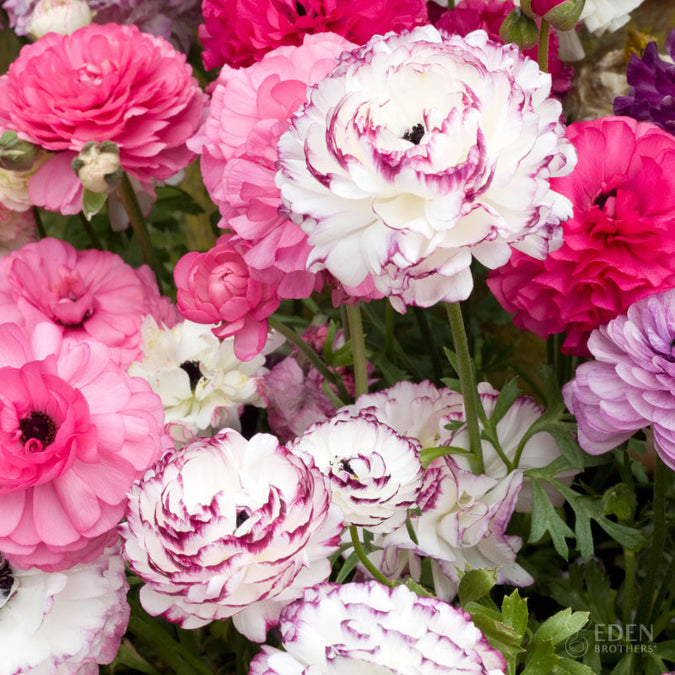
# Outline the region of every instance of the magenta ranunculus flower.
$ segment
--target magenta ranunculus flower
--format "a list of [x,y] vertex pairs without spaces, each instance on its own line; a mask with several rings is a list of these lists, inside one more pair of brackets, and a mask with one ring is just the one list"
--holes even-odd
[[563,246],[540,261],[516,250],[508,263],[490,274],[488,285],[507,312],[516,312],[513,323],[542,337],[567,331],[563,352],[585,356],[589,354],[586,344],[591,331],[622,313],[638,299],[675,286],[675,210],[675,138],[653,124],[624,117],[610,117],[570,125],[567,136],[577,149],[579,161],[572,175],[551,179],[552,188],[569,198],[574,206],[574,216],[563,225]]
[[330,489],[321,473],[281,446],[270,434],[256,434],[248,441],[233,430],[224,430],[214,437],[199,439],[179,451],[167,453],[131,490],[126,524],[121,525],[126,557],[134,571],[146,582],[139,593],[142,605],[150,615],[160,615],[187,628],[196,628],[218,619],[233,617],[236,628],[250,639],[263,642],[268,629],[277,623],[282,607],[301,596],[305,588],[326,580],[331,568],[328,557],[338,549],[343,514],[330,501]]
[[307,590],[304,596],[284,609],[280,621],[281,642],[285,652],[267,645],[251,662],[250,675],[296,675],[300,673],[424,673],[430,675],[469,673],[476,675],[504,675],[507,668],[502,654],[491,646],[467,613],[435,598],[419,596],[404,586],[390,589],[376,582],[367,583],[323,584]]
[[333,69],[339,54],[356,46],[331,32],[306,36],[301,46],[279,47],[248,68],[234,69],[226,65],[221,71],[214,90],[208,117],[197,135],[187,143],[190,148],[200,153],[202,174],[207,188],[223,217],[219,226],[233,230],[251,244],[244,256],[253,276],[267,283],[275,284],[280,298],[304,298],[323,286],[323,277],[306,269],[306,262],[310,250],[306,236],[298,226],[278,212],[281,202],[279,189],[275,184],[278,139],[290,124],[290,115],[306,102],[307,86],[315,84]]
[[29,193],[34,204],[67,213],[76,213],[80,208],[82,187],[69,164],[87,141],[113,141],[119,148],[122,168],[143,183],[169,178],[187,165],[194,156],[185,143],[200,125],[205,98],[184,55],[178,52],[164,39],[140,32],[135,26],[91,24],[68,35],[48,34],[33,44],[25,46],[0,81],[0,130],[10,129],[18,132],[20,137],[58,154],[40,168],[29,182]]
[[635,303],[623,314],[593,332],[588,342],[589,349],[595,359],[579,366],[573,380],[564,386],[563,393],[567,406],[577,419],[579,430],[579,444],[590,454],[600,454],[611,450],[629,438],[638,430],[651,425],[654,433],[654,445],[661,458],[671,469],[675,469],[675,331],[675,289],[649,296]]
[[0,478],[0,548],[14,567],[27,568],[33,566],[49,571],[58,570],[95,558],[108,543],[125,511],[128,491],[135,479],[160,456],[168,439],[162,434],[163,416],[162,402],[143,379],[131,378],[112,361],[109,350],[98,341],[65,339],[57,327],[48,323],[36,324],[29,336],[14,323],[0,324]]
[[426,0],[301,0],[209,0],[202,0],[204,22],[198,33],[204,47],[203,59],[207,70],[227,64],[237,67],[247,66],[261,59],[264,54],[279,46],[301,44],[304,34],[330,32],[339,35],[354,43],[363,44],[374,35],[407,29],[427,22]]
[[267,340],[268,329],[267,319],[278,307],[279,299],[273,286],[253,279],[244,257],[250,245],[235,235],[226,234],[219,237],[214,247],[205,253],[190,252],[181,258],[174,269],[178,309],[185,318],[198,323],[223,323],[213,331],[220,338],[234,336],[234,354],[242,361],[250,360],[260,353]]
[[29,330],[38,323],[48,321],[57,326],[64,336],[79,339],[92,338],[106,344],[116,362],[125,367],[142,355],[141,328],[144,316],[150,315],[169,326],[176,322],[176,312],[168,298],[160,295],[153,273],[146,265],[136,270],[125,263],[117,254],[93,249],[78,251],[69,243],[57,239],[48,238],[26,245],[0,261],[0,314],[3,320],[22,324]]
[[559,242],[560,222],[572,214],[569,200],[548,187],[551,176],[569,174],[576,160],[573,148],[564,136],[560,102],[550,97],[551,79],[514,46],[492,43],[483,30],[464,36],[446,36],[429,25],[400,35],[376,36],[363,48],[343,56],[335,70],[311,90],[308,105],[293,117],[291,128],[280,138],[277,180],[285,206],[307,234],[311,250],[308,262],[310,270],[326,269],[345,286],[355,287],[369,278],[400,312],[410,305],[427,307],[441,301],[458,301],[469,296],[473,283],[470,268],[473,257],[492,269],[507,262],[512,246],[542,258]]

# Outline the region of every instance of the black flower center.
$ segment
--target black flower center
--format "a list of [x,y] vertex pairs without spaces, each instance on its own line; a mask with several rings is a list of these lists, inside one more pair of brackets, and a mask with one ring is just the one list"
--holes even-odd
[[187,373],[189,378],[191,391],[194,392],[202,376],[200,369],[199,361],[186,361],[181,363],[179,367],[183,369]]
[[604,209],[606,203],[610,197],[616,198],[617,194],[617,190],[616,188],[612,190],[607,192],[601,192],[596,198],[593,203],[593,204],[597,206],[601,209]]
[[40,441],[44,448],[53,442],[56,432],[56,426],[51,418],[43,412],[39,411],[33,411],[29,416],[21,420],[19,424],[22,434],[22,442],[26,443],[29,439],[35,439]]
[[346,472],[351,475],[355,477],[356,475],[355,471],[353,469],[350,464],[349,460],[345,459],[341,459],[339,465],[339,469]]
[[296,12],[299,18],[300,17],[305,16],[307,13],[305,8],[301,3],[296,1],[295,6]]
[[402,138],[414,144],[414,145],[418,145],[425,133],[425,128],[422,123],[418,123],[409,129],[403,134]]
[[0,556],[0,607],[2,607],[8,600],[12,592],[14,585],[14,577],[9,563],[1,553]]
[[236,519],[236,527],[238,528],[239,527],[245,522],[249,519],[250,515],[245,509],[241,509],[243,510],[237,512]]

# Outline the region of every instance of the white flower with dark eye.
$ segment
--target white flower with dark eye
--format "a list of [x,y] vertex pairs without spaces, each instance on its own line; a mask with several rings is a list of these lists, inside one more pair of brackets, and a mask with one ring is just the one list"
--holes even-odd
[[375,36],[364,47],[344,55],[334,71],[310,90],[309,103],[294,116],[291,127],[280,139],[277,182],[290,215],[308,235],[312,249],[308,261],[311,270],[327,269],[342,283],[353,288],[371,276],[376,287],[402,312],[407,305],[430,306],[440,301],[455,301],[467,298],[473,285],[470,268],[473,256],[490,269],[505,264],[513,246],[540,259],[562,243],[560,223],[572,215],[570,200],[550,190],[549,177],[569,174],[577,160],[573,148],[566,139],[560,102],[550,96],[551,78],[514,46],[491,42],[484,31],[476,31],[464,37],[443,35],[429,25],[399,35]]
[[292,675],[316,673],[335,675],[368,675],[394,673],[434,675],[464,674],[485,675],[506,675],[506,666],[503,656],[491,646],[467,613],[435,598],[421,597],[402,585],[392,589],[374,582],[338,585],[324,584],[307,590],[303,598],[284,608],[280,622],[281,641],[285,651],[267,646],[251,662],[250,675]]
[[109,664],[116,655],[127,626],[130,611],[126,599],[127,585],[124,562],[120,554],[120,545],[116,544],[91,563],[81,563],[61,572],[45,572],[35,568],[24,570],[12,568],[0,554],[0,675],[15,675],[22,673],[33,675],[90,675],[99,671],[98,664]]
[[334,502],[344,511],[344,524],[363,526],[375,532],[390,532],[403,524],[407,517],[407,509],[414,504],[421,485],[422,470],[419,459],[420,446],[416,440],[399,435],[390,427],[370,415],[352,417],[346,412],[327,420],[314,424],[288,446],[292,452],[313,462],[321,472],[329,478]]
[[263,642],[268,629],[276,623],[282,606],[299,597],[305,588],[325,580],[331,571],[328,557],[338,549],[343,514],[330,501],[329,487],[323,475],[281,446],[274,436],[259,433],[247,441],[234,430],[223,430],[213,438],[202,438],[177,451],[167,453],[130,492],[127,522],[121,525],[126,557],[135,573],[146,582],[140,592],[140,600],[147,613],[161,615],[185,628],[196,628],[218,619],[233,617],[235,627],[250,639]]

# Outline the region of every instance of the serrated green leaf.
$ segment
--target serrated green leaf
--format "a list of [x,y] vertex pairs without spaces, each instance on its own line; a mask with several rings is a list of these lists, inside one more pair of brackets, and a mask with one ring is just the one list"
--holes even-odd
[[562,454],[569,462],[572,467],[578,470],[584,469],[586,454],[574,439],[573,435],[575,426],[560,422],[553,422],[544,426],[542,430],[551,434],[554,438]]
[[527,599],[521,598],[517,589],[510,595],[504,597],[501,608],[502,612],[503,622],[510,627],[517,633],[522,636],[525,634],[528,625],[529,615]]
[[405,586],[415,593],[419,596],[424,597],[428,597],[435,598],[434,594],[429,591],[419,584],[412,579],[408,578],[405,582]]
[[464,608],[470,615],[473,622],[484,634],[492,646],[503,654],[508,664],[515,665],[520,654],[524,654],[525,650],[521,645],[523,637],[501,621],[499,612],[475,602],[470,602]]
[[556,654],[554,644],[550,641],[546,641],[537,643],[533,651],[530,655],[525,668],[522,672],[522,675],[547,675],[553,672],[554,668],[559,662],[561,657]]
[[565,657],[561,657],[559,662],[554,667],[551,675],[595,675],[595,671],[593,669],[586,665]]
[[554,615],[550,617],[540,625],[533,638],[533,642],[539,643],[540,642],[550,641],[554,646],[579,632],[588,622],[589,618],[589,612],[573,612],[571,609],[567,608],[558,612]]
[[446,387],[452,391],[459,392],[461,391],[461,384],[459,379],[455,378],[442,378],[441,381]]
[[82,210],[84,215],[88,221],[91,221],[92,217],[101,211],[107,200],[108,195],[106,192],[100,193],[93,192],[87,189],[83,189],[82,200]]
[[470,602],[479,600],[488,594],[497,583],[496,576],[496,570],[480,569],[473,569],[465,573],[460,580],[458,591],[461,606],[463,607]]
[[436,446],[438,447],[423,448],[419,456],[420,462],[423,468],[425,469],[436,459],[443,456],[455,454],[471,455],[472,453],[467,449],[454,446]]
[[495,425],[501,420],[511,407],[516,399],[520,396],[521,390],[518,384],[518,378],[512,378],[502,387],[490,418],[490,423]]
[[534,479],[532,483],[532,518],[529,542],[534,543],[540,540],[546,532],[550,533],[555,548],[559,555],[567,560],[569,553],[566,537],[574,537],[574,533],[560,517],[551,503],[548,496],[538,480]]

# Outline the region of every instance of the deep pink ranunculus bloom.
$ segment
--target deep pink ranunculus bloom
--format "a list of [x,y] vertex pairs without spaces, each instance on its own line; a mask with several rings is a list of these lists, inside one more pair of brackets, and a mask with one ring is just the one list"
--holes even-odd
[[203,57],[207,70],[227,64],[237,67],[250,65],[261,58],[267,52],[281,45],[300,45],[305,33],[333,32],[356,44],[363,44],[374,35],[409,29],[427,22],[426,0],[261,0],[202,0],[204,22],[198,33],[204,47]]
[[177,302],[179,311],[185,318],[200,323],[223,323],[212,331],[220,338],[234,336],[234,353],[240,360],[247,361],[259,354],[267,340],[267,319],[279,306],[279,299],[273,286],[253,279],[244,257],[250,245],[235,235],[224,234],[220,237],[213,248],[204,253],[191,252],[182,257],[175,266],[174,277],[177,289]]
[[159,322],[172,326],[176,320],[176,313],[168,298],[160,295],[153,273],[145,266],[137,270],[129,266],[116,254],[93,249],[78,251],[71,244],[57,239],[47,238],[29,244],[0,260],[0,315],[4,321],[12,321],[23,325],[29,330],[38,323],[48,321],[59,327],[63,335],[77,339],[94,338],[110,348],[113,360],[126,367],[142,353],[141,327],[144,316],[151,314]]
[[111,360],[109,349],[99,342],[64,338],[56,326],[49,323],[37,324],[29,334],[14,323],[0,324],[0,510],[0,548],[13,566],[21,568],[37,567],[51,572],[96,558],[114,537],[113,530],[124,514],[127,493],[133,483],[166,449],[167,438],[163,436],[163,410],[161,402],[144,380],[130,377]]
[[52,33],[25,47],[0,80],[0,130],[13,129],[23,138],[57,154],[30,179],[29,190],[33,203],[66,213],[77,213],[81,199],[81,184],[68,166],[87,141],[111,141],[118,144],[122,168],[143,182],[169,178],[189,163],[194,156],[184,143],[200,125],[205,98],[184,56],[164,39],[140,32],[136,27],[112,24],[99,25],[91,24],[68,35]]
[[573,217],[563,224],[563,245],[540,261],[515,250],[507,264],[491,272],[488,285],[507,312],[516,312],[513,323],[542,337],[567,331],[563,352],[583,356],[590,355],[587,344],[591,331],[623,313],[637,300],[675,286],[675,138],[653,124],[624,117],[608,117],[574,124],[567,128],[567,136],[577,149],[578,163],[571,175],[550,179],[551,188],[569,198],[574,206]]

